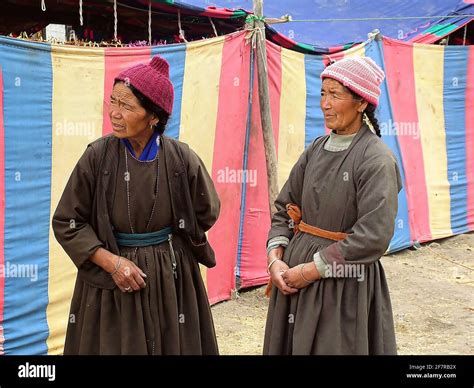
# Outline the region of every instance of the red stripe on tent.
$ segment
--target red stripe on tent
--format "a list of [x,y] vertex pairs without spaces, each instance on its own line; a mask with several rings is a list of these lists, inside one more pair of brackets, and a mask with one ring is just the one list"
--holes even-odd
[[[243,237],[241,243],[240,268],[240,288],[264,284],[268,279],[266,271],[266,248],[267,234],[270,227],[270,216],[268,198],[267,173],[260,113],[258,89],[257,64],[255,60],[252,113],[248,157],[248,170],[257,180],[247,185],[244,213]],[[267,47],[270,103],[272,120],[276,148],[278,156],[278,144],[281,88],[282,82],[281,47],[267,42]]]
[[[280,126],[280,102],[282,78],[281,51],[281,47],[268,42],[267,43],[267,62],[269,78],[268,80],[272,122],[275,142],[276,152],[278,156],[279,124]],[[256,82],[254,88],[254,93],[257,92],[256,98],[252,101],[258,101],[258,82]],[[255,67],[255,79],[257,79],[257,67]]]
[[465,96],[466,106],[465,110],[466,114],[465,122],[466,130],[466,169],[468,189],[467,193],[468,197],[467,206],[467,221],[469,230],[474,230],[474,46],[469,46],[469,53],[467,71],[467,75],[466,98]]
[[111,133],[112,131],[111,125],[108,112],[109,112],[109,99],[112,92],[115,77],[122,71],[134,65],[141,63],[148,63],[151,56],[151,48],[147,47],[141,47],[137,48],[130,48],[127,50],[132,50],[129,56],[125,54],[124,48],[105,48],[105,73],[104,80],[103,125],[102,134],[105,135]]
[[[452,20],[453,25],[449,26],[446,26],[441,30],[436,33],[419,34],[408,40],[408,42],[414,43],[431,44],[455,32],[464,27],[464,26],[472,21],[472,19],[467,19],[463,20]],[[462,18],[462,15],[459,15],[459,18]],[[430,26],[429,22],[426,27]],[[418,27],[422,28],[423,26]]]
[[[4,140],[4,131],[3,108],[3,81],[2,70],[0,67],[0,265],[3,269],[5,264],[4,257],[4,227],[5,205],[5,197],[4,174],[5,165]],[[3,330],[4,308],[4,294],[5,278],[3,274],[0,277],[0,354],[4,354],[4,337]]]
[[340,51],[335,53],[325,54],[323,56],[323,62],[325,67],[327,67],[330,63],[334,61],[338,61],[344,58],[345,51]]
[[[396,42],[383,38],[384,49],[385,69],[395,125],[407,123],[414,125],[419,123],[417,113],[413,55],[413,45]],[[398,140],[401,151],[405,173],[405,187],[407,195],[411,235],[411,240],[426,241],[431,239],[427,190],[424,170],[423,151],[420,136],[398,135]],[[414,98],[406,98],[410,95]]]
[[242,185],[238,178],[243,167],[244,142],[246,129],[249,74],[248,51],[251,47],[245,44],[245,38],[241,35],[231,35],[226,37],[223,48],[220,81],[217,119],[215,137],[212,176],[214,182],[222,204],[220,216],[216,224],[208,234],[209,240],[215,251],[217,263],[216,267],[207,272],[208,297],[211,304],[231,298],[231,290],[235,289],[235,270],[239,231],[240,206]]

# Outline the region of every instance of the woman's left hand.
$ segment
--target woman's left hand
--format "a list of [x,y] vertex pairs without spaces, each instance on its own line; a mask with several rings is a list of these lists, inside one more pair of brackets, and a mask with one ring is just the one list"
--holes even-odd
[[314,262],[309,262],[298,265],[287,270],[282,274],[282,278],[289,287],[300,289],[305,287],[309,285],[315,281],[320,279],[320,275],[315,266]]

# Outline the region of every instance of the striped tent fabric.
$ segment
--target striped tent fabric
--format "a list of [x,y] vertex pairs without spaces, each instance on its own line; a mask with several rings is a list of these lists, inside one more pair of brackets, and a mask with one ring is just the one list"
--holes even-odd
[[427,44],[435,42],[457,30],[465,26],[473,20],[474,8],[474,2],[471,0],[467,0],[464,4],[449,15],[449,18],[436,19],[427,23],[427,24],[418,28],[418,30],[404,36],[402,40],[418,43],[423,43]]
[[[464,0],[451,12],[447,13],[446,17],[441,18],[435,17],[426,21],[417,22],[421,24],[408,30],[399,29],[398,34],[392,33],[391,37],[400,40],[415,43],[419,43],[430,44],[438,41],[470,23],[474,20],[474,0]],[[348,49],[355,45],[360,44],[357,41],[340,46],[324,47],[300,42],[293,39],[271,26],[267,25],[266,30],[267,39],[282,47],[306,54],[328,54]],[[346,31],[345,26],[347,29],[354,28],[354,25],[348,26],[346,22],[346,25],[342,25],[336,31]],[[378,7],[378,4],[367,4],[366,8]],[[386,34],[386,30],[382,27],[376,27],[381,29],[381,33]],[[382,20],[378,24],[387,27]],[[409,10],[410,6],[404,8]],[[326,24],[324,28],[329,28]],[[323,34],[317,38],[322,38]]]
[[[213,270],[201,268],[211,304],[229,298],[235,286],[235,264],[238,230],[241,185],[225,176],[226,171],[241,171],[243,163],[243,148],[247,116],[249,73],[249,47],[245,43],[243,32],[231,35],[192,43],[144,48],[81,48],[35,43],[0,37],[0,197],[0,264],[6,275],[0,277],[0,351],[6,354],[59,354],[62,349],[76,271],[71,261],[56,241],[50,226],[50,219],[73,167],[90,142],[111,131],[107,105],[115,76],[122,70],[137,63],[149,61],[153,55],[161,55],[169,61],[171,79],[175,87],[174,112],[167,128],[168,135],[186,142],[200,155],[213,179],[222,202],[221,217],[208,235],[219,261]],[[14,273],[21,268],[24,274]]]
[[305,54],[310,54],[317,55],[328,54],[346,50],[359,43],[349,43],[345,45],[334,46],[330,47],[324,47],[320,46],[296,41],[287,36],[273,28],[272,26],[266,25],[266,35],[267,39],[278,45],[278,46]]
[[[323,55],[312,55],[286,49],[267,41],[269,84],[272,117],[278,162],[278,184],[282,187],[292,167],[305,148],[317,137],[327,133],[319,106],[321,82],[319,75],[330,60],[351,56],[368,56],[378,63],[388,75],[382,85],[382,93],[379,106],[376,112],[384,140],[397,158],[405,186],[399,194],[399,210],[396,218],[395,233],[388,251],[393,252],[412,246],[416,242],[424,242],[474,230],[474,46],[441,46],[410,43],[384,38],[381,41],[370,40],[346,50]],[[267,189],[264,185],[266,168],[259,112],[257,88],[256,83],[253,88],[253,106],[248,148],[248,169],[257,171],[258,188],[248,187],[243,198],[243,225],[240,234],[237,261],[241,287],[261,284],[265,276],[265,250],[266,234],[270,226]]]
[[[186,142],[201,156],[213,179],[222,202],[221,216],[208,235],[217,255],[217,267],[202,271],[211,304],[229,299],[235,289],[263,284],[267,281],[265,245],[270,222],[265,157],[261,125],[255,60],[243,31],[226,36],[185,44],[139,48],[83,48],[51,45],[0,37],[0,250],[0,354],[60,354],[62,349],[76,269],[52,235],[50,219],[72,169],[88,143],[111,131],[107,106],[114,78],[121,70],[159,54],[170,62],[171,79],[175,87],[174,112],[167,129],[168,135]],[[329,61],[349,56],[370,56],[387,73],[377,114],[384,139],[398,160],[405,186],[399,195],[399,209],[389,253],[415,244],[474,230],[474,47],[425,45],[384,39],[370,40],[345,50],[331,48],[323,55],[313,55],[287,49],[268,41],[267,46],[270,101],[278,161],[278,183],[281,188],[298,157],[314,138],[327,133],[319,106],[320,74]]]

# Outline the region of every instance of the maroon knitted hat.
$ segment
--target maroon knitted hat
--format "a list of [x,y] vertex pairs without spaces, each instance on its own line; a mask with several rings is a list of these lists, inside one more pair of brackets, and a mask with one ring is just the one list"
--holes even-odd
[[169,78],[169,64],[165,59],[159,56],[154,56],[149,64],[139,64],[129,68],[120,73],[115,79],[130,84],[138,90],[155,104],[161,108],[171,116],[173,106],[174,94],[173,86]]

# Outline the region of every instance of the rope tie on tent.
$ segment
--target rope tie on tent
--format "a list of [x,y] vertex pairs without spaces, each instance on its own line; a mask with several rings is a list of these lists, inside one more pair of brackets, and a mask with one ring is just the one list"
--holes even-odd
[[182,30],[181,19],[181,14],[179,8],[178,11],[178,22],[179,34],[180,38],[184,40],[187,44],[188,40],[187,42],[184,31]]
[[[247,44],[251,43],[252,47],[252,50],[256,50],[257,39],[260,39],[264,45],[266,41],[265,34],[265,24],[272,24],[289,22],[293,21],[290,15],[285,15],[280,18],[267,18],[264,16],[259,16],[252,14],[248,14],[245,21],[246,26],[245,28],[248,33],[246,37]],[[265,59],[261,50],[259,50],[264,66],[264,71],[267,72],[267,67]],[[256,27],[256,22],[259,21],[264,23],[263,27]]]
[[[258,17],[254,15],[247,15],[250,16],[255,16],[252,18],[246,17],[246,28],[245,28],[248,33],[245,38],[247,44],[251,43],[252,50],[256,50],[257,39],[260,39],[265,45],[265,26],[261,27],[256,27],[256,21],[258,20],[264,22],[264,17]],[[265,73],[267,73],[267,69],[266,62],[262,50],[259,50],[264,66]]]
[[437,252],[430,247],[433,243],[430,244],[425,247],[435,255],[441,258],[454,264],[465,268],[469,270],[474,271],[474,268],[472,268],[463,264],[453,260],[447,257],[443,254]]
[[117,41],[118,39],[117,24],[118,26],[117,8],[117,2],[118,1],[114,0],[114,40]]
[[245,23],[252,24],[257,21],[261,21],[261,22],[265,23],[265,18],[264,16],[260,16],[262,17],[252,14],[248,14],[246,18]]
[[465,24],[464,31],[463,42],[463,46],[467,45],[466,44],[467,28],[468,24]]
[[374,30],[368,33],[368,40],[370,40],[366,43],[368,43],[374,40],[378,40],[381,39],[381,35],[379,30],[378,29],[374,29]]
[[285,23],[293,21],[292,17],[289,15],[283,15],[282,17],[278,18],[269,18],[264,16],[260,17],[253,14],[249,14],[246,18],[245,23],[251,24],[257,21],[260,21],[268,25],[273,24]]
[[151,0],[149,0],[148,17],[148,39],[150,47],[152,44],[152,27],[151,29],[152,24],[152,20],[151,5]]
[[43,12],[46,11],[46,7],[45,0],[41,0],[41,8]]
[[83,0],[79,0],[79,11],[80,25],[83,26]]
[[215,26],[213,22],[211,17],[208,17],[209,20],[211,24],[214,31],[215,36],[218,37],[218,34]]

